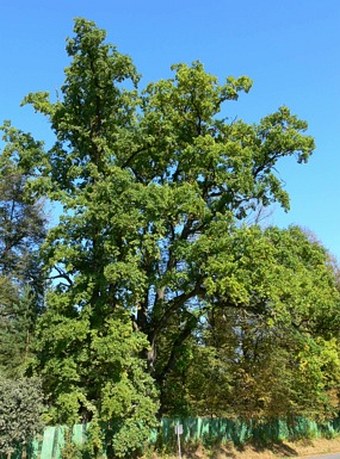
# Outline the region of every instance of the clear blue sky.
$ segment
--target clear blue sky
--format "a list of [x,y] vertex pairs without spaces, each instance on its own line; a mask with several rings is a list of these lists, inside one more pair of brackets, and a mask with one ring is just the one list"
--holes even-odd
[[336,0],[201,0],[124,0],[2,0],[0,6],[0,58],[1,62],[0,83],[0,120],[11,119],[16,126],[34,133],[37,137],[50,139],[46,124],[27,107],[19,108],[20,101],[30,91],[49,90],[53,95],[63,82],[63,68],[68,64],[64,49],[65,37],[72,34],[73,18],[79,15],[94,20],[101,27],[107,30],[109,40],[117,45],[119,50],[132,56],[145,82],[169,76],[171,63],[201,60],[208,70],[223,79],[228,75],[249,75],[254,81],[252,92],[229,106],[228,112],[252,122],[273,111],[280,105],[288,105],[295,114],[309,122],[309,131],[316,139],[317,148],[308,165],[298,166],[291,160],[278,168],[291,196],[291,210],[287,215],[277,209],[268,222],[285,227],[292,223],[309,228],[340,260],[340,2]]

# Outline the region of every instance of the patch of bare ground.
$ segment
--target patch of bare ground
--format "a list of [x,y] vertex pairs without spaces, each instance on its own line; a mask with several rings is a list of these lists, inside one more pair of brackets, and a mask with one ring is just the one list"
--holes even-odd
[[[235,448],[232,444],[206,449],[201,446],[189,448],[182,456],[182,459],[278,459],[304,457],[337,452],[340,452],[340,437],[329,440],[325,439],[303,440],[296,442],[284,442],[276,443],[270,446],[264,447],[260,447],[248,445],[242,448]],[[142,459],[177,459],[178,456],[172,455],[160,455],[154,454]]]

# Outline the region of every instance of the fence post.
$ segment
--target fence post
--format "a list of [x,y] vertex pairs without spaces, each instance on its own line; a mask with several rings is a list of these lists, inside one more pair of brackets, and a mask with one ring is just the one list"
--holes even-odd
[[180,435],[183,434],[183,425],[178,423],[175,427],[175,434],[177,434],[178,451],[178,455],[179,459],[183,458],[182,457],[181,452],[181,448]]

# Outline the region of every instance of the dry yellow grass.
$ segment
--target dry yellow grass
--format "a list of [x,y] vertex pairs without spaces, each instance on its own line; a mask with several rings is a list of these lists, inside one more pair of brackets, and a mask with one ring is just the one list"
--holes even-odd
[[[183,459],[276,459],[300,457],[306,457],[319,454],[325,454],[335,452],[340,452],[340,437],[332,440],[320,439],[299,441],[294,443],[290,442],[285,442],[274,445],[270,448],[256,448],[252,446],[247,446],[241,450],[234,447],[232,445],[218,448],[214,450],[206,451],[201,447],[196,448],[183,454]],[[176,456],[167,455],[161,456],[155,454],[150,458],[155,459],[177,459]]]

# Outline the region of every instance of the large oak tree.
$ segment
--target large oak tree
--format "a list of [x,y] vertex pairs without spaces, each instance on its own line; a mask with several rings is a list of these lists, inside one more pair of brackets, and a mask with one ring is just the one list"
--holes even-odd
[[[276,171],[278,160],[289,156],[301,163],[306,162],[314,147],[313,139],[305,133],[307,125],[283,107],[254,124],[226,118],[227,106],[252,87],[249,77],[228,77],[222,84],[199,63],[173,65],[173,77],[149,84],[143,91],[138,88],[139,76],[131,60],[105,41],[105,33],[88,20],[76,19],[73,37],[66,42],[70,62],[58,99],[54,102],[45,92],[27,95],[26,102],[48,118],[56,139],[54,145],[46,151],[32,147],[22,152],[22,161],[35,161],[40,176],[30,183],[33,190],[61,204],[63,209],[59,224],[50,230],[43,251],[46,266],[54,280],[54,291],[48,296],[46,316],[41,320],[38,336],[37,366],[57,404],[60,418],[81,414],[86,420],[93,415],[93,408],[106,410],[98,401],[109,393],[110,378],[118,383],[123,378],[138,386],[147,403],[150,380],[142,377],[144,367],[134,359],[141,356],[143,347],[149,370],[161,391],[162,406],[166,406],[166,380],[175,367],[184,344],[197,333],[199,323],[226,309],[244,306],[235,277],[229,274],[237,264],[230,255],[232,234],[243,220],[260,206],[269,206],[276,201],[288,210],[290,200]],[[122,362],[122,355],[108,344],[120,322],[128,347],[118,340],[115,345],[127,351],[126,363]],[[264,311],[265,306],[254,293],[251,306],[257,315]],[[97,377],[102,369],[106,380]],[[129,334],[125,315],[129,315]]]

